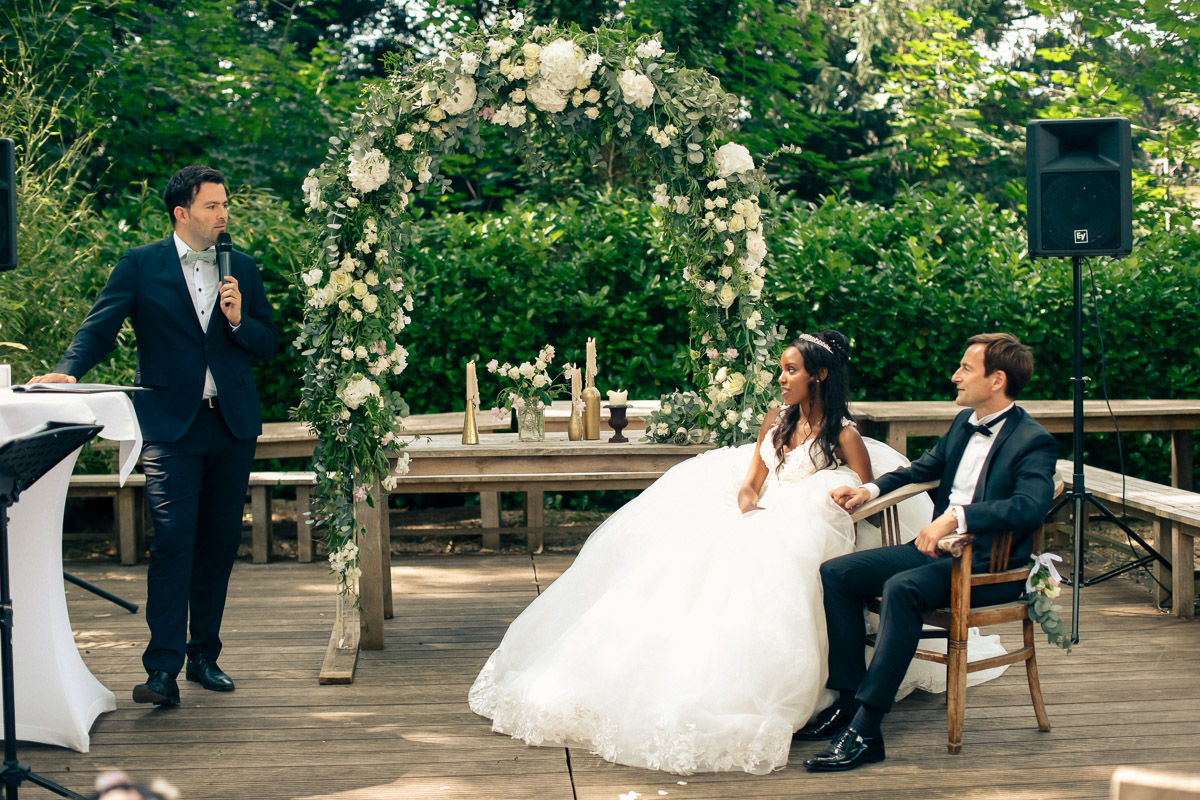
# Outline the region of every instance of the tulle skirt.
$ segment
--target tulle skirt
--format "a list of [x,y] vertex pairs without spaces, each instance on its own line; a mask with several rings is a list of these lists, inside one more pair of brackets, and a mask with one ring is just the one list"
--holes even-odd
[[[742,515],[735,496],[753,455],[753,445],[712,451],[678,465],[594,531],[570,568],[520,614],[486,664],[469,693],[470,708],[493,721],[493,729],[535,745],[567,745],[586,748],[612,762],[679,773],[734,770],[763,774],[786,765],[792,733],[832,699],[825,688],[827,643],[818,565],[855,547],[855,531],[848,515],[829,500],[828,492],[839,485],[858,485],[857,475],[845,468],[819,471],[803,479],[780,484],[770,479],[759,510]],[[876,475],[906,462],[894,450],[868,439]],[[931,517],[931,504],[923,495],[904,510],[911,538]],[[859,536],[873,535],[860,525]]]

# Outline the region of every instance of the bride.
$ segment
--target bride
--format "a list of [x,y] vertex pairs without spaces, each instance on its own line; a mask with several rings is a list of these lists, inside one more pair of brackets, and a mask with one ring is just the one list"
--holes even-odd
[[[471,710],[493,720],[492,729],[534,745],[578,745],[616,763],[680,773],[732,770],[763,774],[786,765],[793,732],[833,699],[825,691],[827,644],[818,565],[855,548],[857,531],[849,516],[828,498],[833,487],[861,484],[908,461],[884,444],[861,437],[849,418],[846,381],[849,342],[840,332],[802,334],[781,354],[779,382],[783,407],[768,413],[755,444],[712,451],[680,463],[593,532],[569,569],[518,616],[468,693]],[[902,506],[911,538],[932,517],[931,501],[924,494]],[[859,547],[869,534],[860,522]]]

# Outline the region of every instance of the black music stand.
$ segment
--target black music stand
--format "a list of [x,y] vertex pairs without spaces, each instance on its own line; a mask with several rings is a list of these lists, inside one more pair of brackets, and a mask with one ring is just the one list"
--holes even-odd
[[22,782],[29,781],[63,797],[82,800],[82,796],[38,775],[17,760],[14,672],[12,639],[13,611],[9,579],[7,527],[8,509],[17,502],[18,496],[65,458],[103,429],[100,425],[49,422],[37,429],[0,445],[0,669],[2,673],[4,753],[3,769],[0,774],[5,790],[5,800],[17,800],[19,787]]

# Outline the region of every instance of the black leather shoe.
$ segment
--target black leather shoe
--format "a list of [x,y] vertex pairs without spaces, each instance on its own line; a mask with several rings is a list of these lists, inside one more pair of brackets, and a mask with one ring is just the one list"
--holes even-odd
[[200,683],[203,688],[214,691],[226,692],[234,690],[235,686],[231,678],[218,667],[215,661],[203,655],[188,656],[186,670],[186,680]]
[[848,727],[833,740],[827,751],[805,761],[803,765],[806,770],[813,772],[845,771],[854,769],[865,764],[880,762],[886,758],[882,734],[871,737],[864,737],[852,728]]
[[176,679],[167,672],[156,670],[149,672],[147,681],[134,687],[133,692],[133,700],[137,703],[149,703],[164,706],[180,706],[180,698]]
[[830,739],[837,735],[849,725],[855,713],[844,705],[836,703],[819,713],[816,718],[793,734],[793,740],[821,740]]

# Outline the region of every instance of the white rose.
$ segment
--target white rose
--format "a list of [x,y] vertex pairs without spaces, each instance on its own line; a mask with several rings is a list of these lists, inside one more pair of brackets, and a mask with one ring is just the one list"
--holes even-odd
[[449,96],[442,99],[440,106],[448,114],[452,116],[464,113],[472,108],[477,98],[476,82],[471,78],[463,76],[456,79],[455,85]]
[[521,46],[522,52],[526,60],[537,60],[542,52],[541,47],[535,43],[531,42],[528,42]]
[[378,307],[378,297],[375,295],[369,295],[364,298],[362,304],[363,310],[369,313],[375,313]]
[[346,205],[350,208],[356,208],[360,203],[357,197],[351,196],[346,199]]
[[590,119],[597,119],[599,115],[599,107],[591,106],[584,110],[585,117],[586,116]]
[[353,360],[355,355],[354,350],[345,347],[340,350],[340,355],[343,360],[348,361]]
[[361,345],[356,346],[354,353],[356,359],[365,360],[370,356],[365,346]]
[[519,368],[519,374],[526,379],[531,379],[534,377],[536,369],[532,363],[528,362],[523,362]]
[[510,93],[510,98],[513,103],[522,104],[526,101],[526,92],[519,88]]
[[534,375],[532,381],[534,388],[541,388],[547,385],[550,381],[544,373],[539,373]]
[[564,92],[560,91],[548,82],[544,80],[540,80],[528,86],[527,95],[529,100],[541,111],[555,113],[564,111],[568,97]]
[[351,313],[351,317],[353,321],[357,322],[361,322],[364,318],[362,311],[358,309],[354,309]]
[[525,65],[516,65],[518,66],[513,66],[510,73],[512,78],[518,80],[526,78],[527,72]]
[[724,145],[717,150],[714,160],[718,175],[722,178],[726,178],[734,174],[753,170],[755,167],[754,162],[747,148],[741,145],[732,142]]
[[369,290],[365,283],[361,281],[354,281],[351,287],[351,292],[355,299],[360,300],[367,296]]
[[761,264],[768,252],[764,236],[759,231],[749,231],[746,236],[746,243],[747,253],[751,260]]
[[622,70],[618,78],[618,82],[622,92],[624,102],[634,105],[638,108],[643,109],[649,108],[653,103],[655,89],[651,81],[644,75],[633,70]]
[[509,369],[507,374],[510,379],[515,380],[519,378],[521,374],[519,368],[514,366]]
[[406,133],[395,136],[395,144],[403,150],[406,151],[411,150],[413,146],[413,135],[410,133]]
[[431,122],[439,122],[444,119],[445,119],[446,113],[441,106],[435,106],[426,113],[426,118]]
[[722,308],[729,308],[737,298],[737,293],[731,283],[724,283],[717,294],[717,299]]

